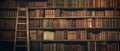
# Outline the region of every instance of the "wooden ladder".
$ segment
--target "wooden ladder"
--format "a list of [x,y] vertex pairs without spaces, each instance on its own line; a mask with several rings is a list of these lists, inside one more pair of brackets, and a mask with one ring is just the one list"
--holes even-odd
[[28,11],[28,7],[17,7],[17,13],[16,22],[15,33],[14,46],[14,51],[30,51],[30,47],[29,36],[29,24]]

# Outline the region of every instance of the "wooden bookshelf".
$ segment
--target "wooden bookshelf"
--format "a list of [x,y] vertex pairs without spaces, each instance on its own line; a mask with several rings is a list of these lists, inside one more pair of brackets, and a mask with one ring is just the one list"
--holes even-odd
[[[28,19],[89,19],[90,18],[95,19],[93,18],[97,19],[95,18],[99,19],[103,19],[112,18],[110,19],[116,18],[120,19],[120,17],[118,16],[83,16],[75,17],[77,16],[72,16],[70,17],[56,17],[50,18],[38,17],[31,17]],[[14,17],[1,17],[0,19],[17,19]],[[23,16],[23,18],[24,18],[24,17]]]
[[[30,51],[120,51],[120,13],[120,1],[118,0],[58,0],[60,1],[54,0],[27,0],[29,1],[24,3],[28,3],[29,15],[29,24],[30,42]],[[12,47],[13,47],[14,38],[15,24],[17,9],[17,1],[13,0],[9,1],[10,0],[1,0],[0,5],[0,43],[1,47],[0,48],[1,51],[13,51]],[[26,18],[22,17],[21,16],[21,21],[22,19],[24,20]],[[24,26],[20,28],[21,30]],[[20,14],[22,15],[23,14],[24,16],[24,13]],[[23,35],[18,35],[21,36],[25,36]],[[23,41],[26,41],[24,38]],[[21,32],[19,33],[23,33],[25,32]],[[23,51],[25,50],[21,50],[19,51]],[[16,41],[21,41],[19,40],[18,40]],[[7,46],[8,44],[9,46],[9,47]],[[7,50],[4,49],[9,49]],[[9,48],[10,47],[12,48]]]

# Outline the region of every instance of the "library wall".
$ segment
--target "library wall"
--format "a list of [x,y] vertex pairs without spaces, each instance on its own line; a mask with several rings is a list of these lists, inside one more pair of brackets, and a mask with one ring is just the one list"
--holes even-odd
[[[24,3],[28,3],[25,6],[27,5],[29,10],[28,12],[29,14],[29,26],[30,44],[30,51],[119,51],[120,49],[120,13],[120,0],[58,0],[21,0],[23,4]],[[17,12],[17,8],[18,2],[15,0],[1,0],[0,3],[0,46],[0,51],[13,51],[13,45],[15,34],[15,28]],[[20,35],[17,36],[26,36],[24,34],[26,32],[19,32]],[[24,29],[25,26],[23,26],[18,29]],[[24,18],[23,20],[22,18],[20,22],[24,22]],[[19,39],[17,40],[22,40],[26,41],[26,39]],[[21,15],[25,15],[25,13],[21,13]]]

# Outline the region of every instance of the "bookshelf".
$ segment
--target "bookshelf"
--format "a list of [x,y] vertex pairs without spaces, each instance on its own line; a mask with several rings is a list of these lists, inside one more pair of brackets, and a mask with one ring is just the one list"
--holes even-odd
[[[120,1],[118,0],[58,0],[60,1],[54,0],[28,0],[29,18],[29,23],[30,41],[30,51],[119,51],[120,49],[120,14],[119,16],[120,10]],[[17,1],[13,0],[9,1],[10,0],[1,0],[0,3],[0,45],[3,45],[1,46],[0,47],[0,51],[13,51],[14,36],[15,26],[15,20],[17,9],[16,5]],[[22,29],[24,26],[20,28]],[[21,35],[19,36],[23,36],[25,35]],[[25,49],[20,48],[23,50]],[[22,19],[24,19],[23,17]],[[26,41],[25,39],[24,41]],[[24,13],[23,14],[24,16]]]

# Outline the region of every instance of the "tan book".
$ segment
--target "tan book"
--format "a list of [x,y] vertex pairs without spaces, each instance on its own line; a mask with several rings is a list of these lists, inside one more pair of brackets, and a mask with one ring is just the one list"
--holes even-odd
[[75,31],[68,31],[68,38],[66,39],[71,40],[77,40],[77,32]]
[[37,34],[36,30],[30,30],[30,40],[36,40],[36,34]]
[[65,19],[61,19],[59,20],[60,24],[60,28],[66,28],[66,24],[65,26],[66,22],[65,24],[66,20]]
[[54,32],[48,31],[44,31],[43,34],[43,40],[54,40]]
[[96,7],[96,4],[94,4],[98,1],[94,0],[91,0],[93,1],[92,5],[93,3],[93,7]]
[[40,15],[40,14],[39,10],[35,10],[36,14],[36,17],[39,17]]
[[93,21],[92,19],[87,19],[87,25],[88,23],[87,27],[90,28],[94,27],[93,26],[92,20]]

